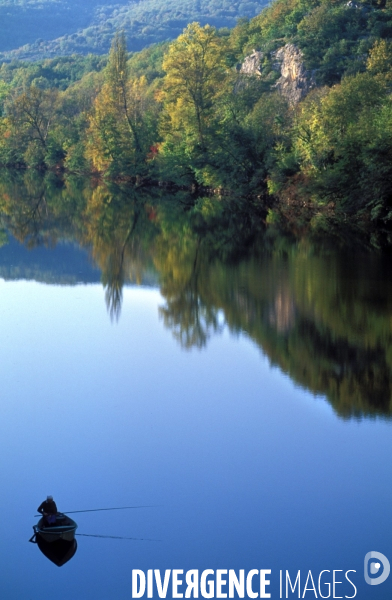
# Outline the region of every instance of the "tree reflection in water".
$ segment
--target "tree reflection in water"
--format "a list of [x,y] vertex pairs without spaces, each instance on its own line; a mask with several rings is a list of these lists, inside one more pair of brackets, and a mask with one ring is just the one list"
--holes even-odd
[[206,346],[209,339],[212,335],[221,332],[223,327],[219,322],[216,308],[213,305],[203,302],[201,291],[199,291],[199,278],[201,275],[202,269],[200,257],[200,238],[196,246],[194,258],[189,276],[185,282],[178,290],[174,289],[169,292],[164,293],[167,299],[167,305],[158,309],[166,327],[173,331],[174,338],[179,341],[183,348],[188,349],[195,347],[200,349]]
[[204,348],[212,336],[220,333],[225,326],[233,334],[246,333],[269,359],[297,383],[315,394],[326,396],[338,415],[344,418],[381,417],[390,418],[392,411],[392,282],[388,254],[371,252],[364,246],[354,252],[320,244],[310,238],[295,239],[263,228],[258,210],[235,201],[169,195],[155,190],[107,185],[95,185],[70,178],[62,183],[50,176],[45,180],[30,172],[23,176],[6,174],[0,181],[1,242],[6,243],[5,229],[29,247],[40,245],[52,246],[63,239],[89,249],[92,260],[100,267],[109,315],[116,321],[120,316],[123,286],[132,282],[159,286],[166,303],[158,310],[163,322],[184,349]]

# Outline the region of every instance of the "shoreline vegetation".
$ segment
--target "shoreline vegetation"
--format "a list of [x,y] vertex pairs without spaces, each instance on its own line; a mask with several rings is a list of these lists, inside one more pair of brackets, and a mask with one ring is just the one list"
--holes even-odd
[[250,212],[257,203],[264,223],[295,219],[323,228],[330,221],[355,223],[368,230],[390,230],[392,217],[392,8],[388,1],[296,0],[276,0],[251,20],[243,19],[231,30],[191,23],[175,41],[158,43],[130,56],[124,32],[115,33],[109,56],[69,56],[28,63],[15,61],[0,66],[0,166],[51,171],[61,175],[73,174],[140,186],[155,186],[207,196],[226,197],[237,195],[249,201]]

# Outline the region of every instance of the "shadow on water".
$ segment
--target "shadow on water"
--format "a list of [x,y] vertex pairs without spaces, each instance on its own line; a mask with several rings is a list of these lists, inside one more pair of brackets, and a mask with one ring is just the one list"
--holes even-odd
[[[173,196],[162,191],[107,185],[98,185],[72,178],[60,182],[51,176],[45,180],[30,172],[23,177],[8,174],[0,179],[0,206],[1,224],[0,277],[13,278],[7,267],[7,241],[9,233],[29,250],[45,247],[55,253],[66,244],[89,254],[90,269],[99,269],[109,315],[114,322],[120,318],[123,286],[131,283],[159,287],[165,301],[158,311],[164,325],[185,350],[205,348],[210,338],[226,329],[235,335],[243,334],[255,342],[262,352],[297,384],[317,395],[324,395],[341,418],[390,418],[392,414],[392,280],[390,269],[390,252],[373,251],[367,239],[341,227],[323,228],[322,235],[307,231],[300,236],[265,225],[265,209],[247,199],[196,198],[181,192]],[[41,272],[51,272],[50,282],[72,283],[72,264],[57,271],[47,252],[29,271],[36,280]],[[28,257],[35,254],[26,250],[19,273],[28,270]],[[81,261],[74,260],[80,271],[74,282],[81,281],[89,269],[80,269]]]
[[59,567],[63,566],[73,558],[77,550],[77,541],[75,540],[70,541],[62,540],[58,540],[50,543],[45,541],[41,536],[37,535],[36,538],[36,542],[37,546],[44,556]]

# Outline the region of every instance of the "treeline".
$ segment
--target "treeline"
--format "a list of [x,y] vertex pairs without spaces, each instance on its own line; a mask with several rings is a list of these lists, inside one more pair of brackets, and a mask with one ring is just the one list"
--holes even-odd
[[[84,173],[96,172],[109,178],[132,177],[171,182],[190,187],[205,186],[230,189],[247,196],[278,199],[281,206],[312,205],[315,214],[322,206],[344,215],[350,214],[388,223],[392,216],[392,118],[391,91],[392,69],[392,11],[385,2],[349,3],[333,0],[277,0],[253,20],[240,22],[233,30],[219,30],[192,22],[174,42],[153,46],[129,57],[124,33],[116,34],[106,63],[92,57],[61,59],[23,66],[3,64],[0,73],[0,164],[63,169]],[[291,43],[302,52],[307,73],[312,80],[313,89],[298,105],[288,102],[275,86],[281,74],[275,51]],[[257,48],[261,67],[251,75],[242,73],[239,67],[245,56]],[[279,217],[272,210],[268,217],[270,221]]]

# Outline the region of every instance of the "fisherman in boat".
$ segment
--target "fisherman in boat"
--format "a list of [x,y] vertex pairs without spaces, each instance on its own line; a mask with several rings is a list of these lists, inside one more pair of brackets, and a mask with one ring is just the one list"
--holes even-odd
[[38,512],[42,514],[44,518],[45,526],[50,526],[55,524],[56,522],[57,507],[54,501],[52,496],[47,496],[47,499],[41,503],[41,505],[37,508]]

